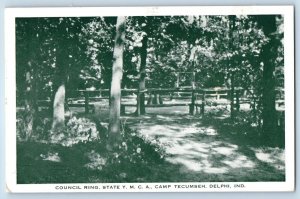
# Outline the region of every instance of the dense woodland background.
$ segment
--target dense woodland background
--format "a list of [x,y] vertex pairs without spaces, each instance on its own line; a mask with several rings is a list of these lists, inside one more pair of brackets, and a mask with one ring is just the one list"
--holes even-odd
[[[100,169],[110,160],[115,165],[122,153],[127,158],[135,157],[127,148],[131,146],[137,157],[142,159],[144,163],[163,161],[163,149],[147,142],[142,138],[121,119],[121,99],[130,95],[136,95],[136,115],[147,115],[146,102],[149,97],[146,89],[178,89],[189,89],[193,92],[203,89],[216,88],[224,88],[228,90],[229,108],[228,120],[229,126],[243,131],[246,127],[256,132],[253,140],[261,146],[284,148],[284,124],[278,125],[278,115],[283,116],[276,107],[284,98],[284,76],[283,17],[279,15],[267,15],[239,16],[231,15],[229,16],[172,16],[108,17],[16,18],[16,34],[17,116],[18,138],[20,151],[27,147],[35,150],[33,142],[39,150],[41,143],[46,143],[48,148],[51,144],[58,144],[71,134],[75,137],[83,132],[88,139],[81,142],[86,147],[92,143],[107,152],[107,157]],[[95,92],[101,90],[107,90],[98,96],[109,98],[107,121],[98,115],[105,114],[96,108],[96,114],[84,113],[76,113],[68,106],[70,98],[83,97],[85,91]],[[237,92],[246,97],[250,108],[241,114],[239,108],[234,108]],[[59,158],[57,154],[47,151],[48,155],[40,154],[43,159]],[[149,151],[142,156],[139,150],[140,146],[148,147]],[[41,101],[47,101],[47,108],[41,111]],[[19,152],[18,159],[26,161],[24,154]],[[116,182],[126,175],[122,171]],[[21,165],[19,173],[26,172]],[[223,122],[219,121],[212,125],[218,126]],[[23,176],[19,182],[27,182]],[[40,181],[34,178],[30,183]],[[52,181],[43,179],[42,183]],[[205,120],[203,115],[198,120]]]

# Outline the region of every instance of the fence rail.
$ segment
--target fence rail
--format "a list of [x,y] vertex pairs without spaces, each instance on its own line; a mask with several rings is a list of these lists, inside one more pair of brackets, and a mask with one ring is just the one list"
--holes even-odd
[[[229,99],[235,110],[239,111],[240,104],[247,103],[254,103],[254,107],[257,102],[257,97],[252,95],[246,95],[241,91],[246,91],[239,87],[234,88],[233,97],[231,91],[233,90],[224,87],[208,88],[201,89],[195,88],[189,87],[191,88],[148,88],[144,90],[134,89],[121,89],[122,99],[135,99],[136,103],[134,104],[121,101],[121,112],[125,114],[125,107],[128,106],[139,106],[138,99],[141,93],[145,93],[145,102],[147,102],[144,107],[160,107],[175,106],[174,104],[163,104],[162,98],[179,99],[189,100],[189,102],[176,103],[176,107],[180,105],[185,106],[189,105],[189,113],[193,115],[199,106],[200,110],[200,114],[204,114],[205,105],[207,100],[211,98],[218,100],[222,98]],[[93,106],[93,102],[109,99],[109,89],[86,90],[81,90],[71,91],[74,93],[79,92],[83,96],[79,97],[69,98],[68,101],[68,105],[71,107],[84,107],[87,114],[90,110],[94,110]],[[285,104],[282,99],[284,95],[284,89],[276,89],[277,93],[276,93],[279,97],[279,105]],[[50,106],[50,100],[39,100],[38,102],[39,106]],[[157,99],[154,105],[149,98]],[[126,95],[126,93],[131,93],[134,95]],[[103,95],[104,92],[107,95]]]

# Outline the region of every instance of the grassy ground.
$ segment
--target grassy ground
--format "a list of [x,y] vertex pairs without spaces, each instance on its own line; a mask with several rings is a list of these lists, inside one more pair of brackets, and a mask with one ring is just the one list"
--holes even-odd
[[[18,183],[63,183],[124,182],[207,182],[252,181],[285,181],[285,171],[284,140],[277,141],[271,145],[266,145],[264,141],[260,139],[259,134],[255,127],[241,121],[233,122],[229,119],[229,113],[225,107],[216,108],[212,107],[207,109],[205,116],[189,116],[187,107],[168,108],[161,108],[147,109],[147,114],[136,118],[131,114],[134,110],[128,109],[127,115],[122,118],[122,124],[125,129],[126,139],[117,153],[112,154],[105,149],[105,142],[101,137],[96,139],[83,139],[79,142],[74,142],[68,145],[62,145],[61,142],[52,143],[45,141],[19,141],[17,147],[17,169]],[[107,123],[107,109],[97,106],[96,115],[85,115],[85,117],[99,117],[104,130]],[[243,118],[248,112],[242,112],[238,118]]]

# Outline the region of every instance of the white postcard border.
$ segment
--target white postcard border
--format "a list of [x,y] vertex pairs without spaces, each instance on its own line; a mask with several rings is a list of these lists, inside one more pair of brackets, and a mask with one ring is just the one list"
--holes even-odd
[[[295,181],[295,126],[294,73],[294,6],[193,6],[175,6],[169,7],[164,7],[91,7],[85,8],[81,7],[73,8],[7,8],[5,11],[5,114],[6,136],[6,184],[8,192],[113,192],[215,192],[229,192],[252,191],[294,191]],[[15,34],[15,17],[41,17],[104,16],[118,16],[173,15],[227,15],[229,14],[241,15],[258,14],[280,14],[284,15],[284,31],[285,89],[285,146],[286,168],[286,182],[233,182],[185,183],[181,182],[175,183],[129,183],[69,184],[17,184],[16,179],[16,89]],[[188,188],[175,186],[175,185],[190,186],[190,184],[199,188]],[[90,188],[86,188],[83,186],[90,186]]]

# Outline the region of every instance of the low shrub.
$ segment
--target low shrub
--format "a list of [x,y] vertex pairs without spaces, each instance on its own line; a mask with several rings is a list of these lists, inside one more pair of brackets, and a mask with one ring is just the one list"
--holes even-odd
[[61,144],[61,145],[69,147],[80,142],[85,143],[89,141],[101,140],[100,139],[99,132],[97,129],[96,123],[91,120],[87,118],[76,118],[76,116],[74,116],[68,120],[64,129],[63,130],[62,128],[60,132],[51,132],[50,130],[50,142],[55,143]]
[[[57,182],[61,183],[84,182],[132,182],[143,181],[147,178],[152,177],[147,175],[151,168],[158,164],[163,162],[165,152],[163,147],[158,140],[150,140],[142,136],[136,131],[129,128],[125,125],[122,125],[122,130],[121,135],[122,139],[118,147],[112,151],[107,149],[108,138],[106,126],[99,121],[89,118],[82,117],[78,118],[75,116],[66,121],[65,128],[58,132],[51,132],[51,125],[52,121],[48,118],[40,119],[38,127],[35,134],[43,133],[33,139],[27,140],[19,139],[18,150],[18,178],[20,182],[33,183],[46,183]],[[67,173],[63,175],[59,172],[50,171],[46,172],[52,165],[56,165],[64,169]],[[20,118],[18,125],[20,136],[22,133],[22,127],[26,123]],[[27,174],[29,169],[28,164],[30,162],[31,167],[39,167],[37,168],[31,168],[30,173],[34,170],[37,174],[31,175]]]

